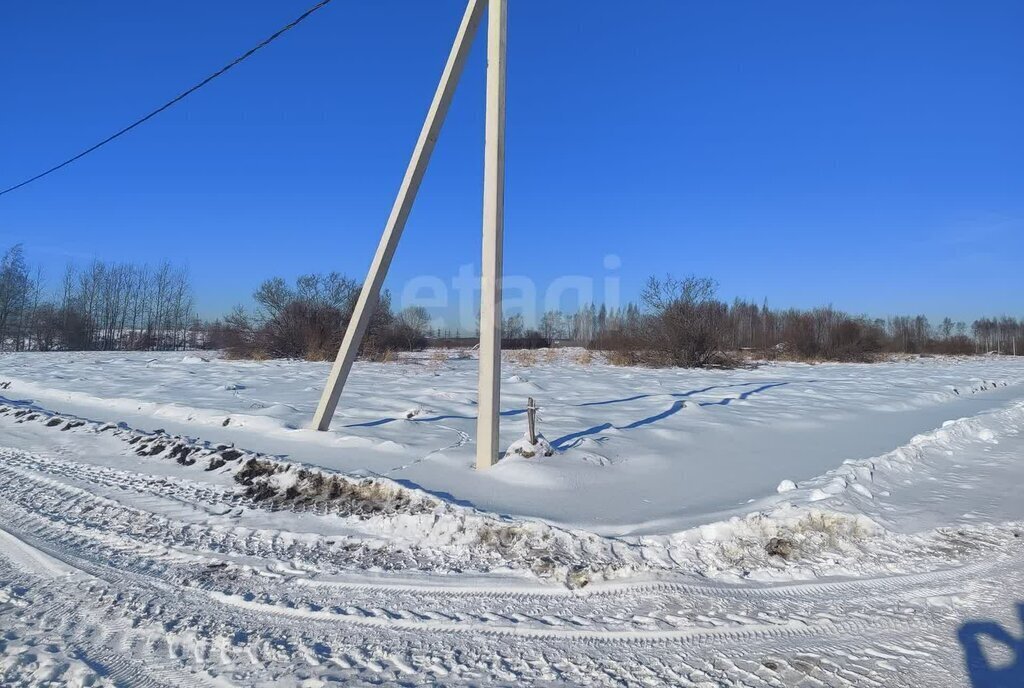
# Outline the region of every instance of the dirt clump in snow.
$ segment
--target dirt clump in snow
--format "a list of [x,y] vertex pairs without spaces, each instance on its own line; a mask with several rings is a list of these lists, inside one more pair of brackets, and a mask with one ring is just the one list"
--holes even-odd
[[478,529],[478,539],[481,544],[495,549],[502,552],[507,552],[512,549],[519,543],[529,537],[524,529],[514,526],[503,526],[499,527],[483,526]]
[[790,539],[779,537],[774,537],[769,540],[765,546],[766,552],[771,556],[778,556],[784,558],[788,558],[793,554],[794,548],[794,543]]
[[428,513],[437,506],[432,500],[413,495],[409,491],[370,479],[358,480],[266,460],[251,458],[234,475],[235,481],[245,487],[245,496],[255,502],[270,508],[286,508],[298,511],[306,510],[365,518],[398,514],[415,514]]

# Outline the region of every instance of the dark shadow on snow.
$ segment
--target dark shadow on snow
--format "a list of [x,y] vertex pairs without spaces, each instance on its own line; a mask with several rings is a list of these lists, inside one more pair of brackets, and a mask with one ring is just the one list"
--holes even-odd
[[[343,427],[375,427],[398,421],[405,420],[412,422],[433,422],[445,420],[476,420],[477,416],[462,415],[456,414],[447,414],[424,417],[400,418],[387,418],[343,425]],[[513,409],[500,412],[499,415],[505,417],[518,415],[526,413],[526,408],[521,409]]]
[[715,402],[700,402],[699,406],[705,407],[718,405],[725,406],[729,405],[732,401],[741,400],[745,400],[751,396],[765,391],[772,388],[791,384],[787,382],[782,382],[778,383],[769,383],[755,389],[742,393],[736,397],[729,398],[727,397]]
[[474,504],[468,500],[457,498],[449,492],[428,489],[419,484],[407,479],[389,478],[395,483],[408,489],[418,490],[453,504],[464,507],[476,508]]
[[608,405],[638,400],[662,395],[678,398],[683,398],[717,389],[722,389],[749,386],[757,384],[757,382],[748,382],[746,383],[740,383],[721,385],[714,385],[699,389],[679,393],[657,394],[651,393],[641,394],[630,397],[576,404],[579,407],[584,407]]
[[[616,426],[608,422],[599,424],[586,429],[564,435],[550,442],[553,448],[561,450],[575,446],[576,441],[584,437],[606,431],[610,429],[629,430],[653,424],[675,415],[685,407],[683,399],[717,389],[746,387],[757,384],[757,381],[723,385],[714,385],[679,393],[641,394],[624,398],[582,403],[574,406],[581,407],[600,406],[660,396],[665,396],[678,399],[666,410],[621,426]],[[375,427],[403,420],[419,423],[427,423],[448,420],[477,420],[475,415],[446,414],[424,417],[400,418],[389,418],[346,424],[345,428]],[[790,382],[772,382],[747,390],[733,397],[728,397],[715,401],[697,402],[700,407],[717,406],[727,406],[735,401],[744,400],[771,389],[791,384]],[[499,415],[506,417],[526,414],[526,408],[502,411]],[[817,380],[807,380],[805,384],[817,382]]]
[[583,437],[605,431],[614,427],[611,423],[603,423],[587,429],[565,435],[552,441],[551,444],[555,449],[562,449],[562,445],[568,445],[572,442]]
[[579,407],[585,407],[607,405],[638,400],[650,397],[655,395],[649,394],[641,394],[630,397],[600,401],[580,403],[575,405]]
[[[967,673],[974,688],[1016,688],[1024,686],[1024,637],[1017,637],[1001,625],[993,621],[971,621],[962,625],[957,634],[964,651],[964,659]],[[1012,656],[1011,662],[995,664],[986,654],[981,642],[983,636],[989,643],[1002,645]],[[1018,616],[1024,630],[1024,603],[1018,603],[1017,608]]]
[[[656,423],[676,414],[685,407],[685,401],[677,399],[667,410],[622,426],[615,426],[610,423],[603,423],[584,430],[568,434],[551,441],[551,445],[556,449],[561,450],[573,446],[576,441],[583,437],[596,434],[613,428],[619,430],[629,430]],[[777,382],[762,385],[754,389],[746,391],[735,397],[729,397],[713,402],[699,402],[698,406],[726,406],[734,401],[747,399],[752,396],[766,391],[770,389],[790,384],[789,382]],[[716,386],[703,389],[669,395],[675,397],[685,397],[719,387],[726,386]],[[732,387],[747,385],[727,385]]]
[[666,410],[662,412],[633,422],[619,428],[624,430],[631,429],[655,423],[676,414],[685,407],[685,401],[677,400]]

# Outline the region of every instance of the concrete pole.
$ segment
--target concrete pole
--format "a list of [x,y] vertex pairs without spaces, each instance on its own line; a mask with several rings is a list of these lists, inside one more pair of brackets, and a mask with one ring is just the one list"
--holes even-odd
[[487,39],[486,105],[482,267],[481,276],[480,331],[476,467],[481,470],[493,466],[498,456],[502,309],[502,276],[504,197],[504,163],[507,0],[489,0]]
[[378,305],[380,291],[434,148],[457,85],[483,12],[485,0],[469,0],[446,64],[378,247],[363,285],[336,360],[333,366],[314,417],[313,426],[322,432],[329,428],[340,396],[374,311]]

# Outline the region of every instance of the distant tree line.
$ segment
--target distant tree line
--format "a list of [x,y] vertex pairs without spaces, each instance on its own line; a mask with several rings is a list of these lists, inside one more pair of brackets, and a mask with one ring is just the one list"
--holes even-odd
[[582,327],[580,313],[570,317],[546,313],[541,322],[563,323],[552,330],[554,334],[586,335],[576,342],[611,353],[613,360],[625,363],[688,366],[728,365],[736,361],[736,353],[748,352],[766,359],[870,361],[885,353],[931,354],[1016,353],[1016,344],[1024,344],[1024,323],[1010,317],[975,320],[968,337],[966,324],[946,318],[936,327],[924,316],[895,316],[885,319],[852,315],[827,306],[807,310],[795,309],[777,310],[738,299],[730,305],[716,298],[717,284],[707,277],[651,278],[642,294],[643,309],[631,306],[615,311],[590,307],[583,310]]
[[[827,306],[810,309],[774,309],[738,298],[729,304],[717,298],[717,283],[708,277],[650,278],[641,296],[641,305],[629,304],[622,308],[588,305],[571,314],[552,310],[541,315],[534,330],[525,327],[521,315],[511,315],[504,320],[504,345],[508,348],[537,348],[550,345],[576,345],[607,352],[614,363],[689,366],[731,365],[743,354],[765,359],[870,361],[889,353],[927,354],[1024,353],[1024,322],[1011,317],[977,319],[971,326],[947,317],[935,326],[923,315],[880,318],[849,314]],[[431,344],[454,346],[476,343],[476,338],[453,336],[449,331],[438,330]]]
[[[20,246],[13,246],[0,256],[0,350],[162,350],[207,348],[222,349],[230,356],[250,358],[300,358],[325,361],[335,356],[359,295],[360,283],[337,273],[302,275],[291,284],[279,277],[265,280],[253,295],[254,309],[237,308],[223,319],[203,323],[195,315],[193,292],[186,270],[166,262],[156,266],[95,261],[84,267],[68,266],[56,290],[46,295],[39,270],[30,270]],[[641,303],[613,309],[588,305],[573,313],[548,311],[530,328],[518,313],[503,320],[503,348],[533,348],[571,344],[607,351],[613,361],[632,364],[691,366],[730,365],[742,354],[771,359],[867,361],[891,352],[925,354],[1024,353],[1024,322],[1012,317],[980,318],[969,325],[946,318],[935,326],[924,316],[894,316],[883,319],[845,313],[828,306],[811,309],[777,309],[738,299],[728,304],[717,297],[717,283],[707,277],[651,278],[641,294]],[[380,361],[394,352],[421,349],[428,345],[466,345],[476,339],[431,328],[429,313],[420,306],[394,312],[388,292],[383,293],[363,341],[361,354]]]
[[195,314],[192,288],[185,270],[166,262],[154,267],[129,263],[108,263],[97,260],[82,268],[68,265],[56,293],[45,295],[40,271],[29,269],[20,244],[5,251],[0,260],[0,350],[161,350],[195,348],[203,344],[203,328]]
[[1024,322],[1011,317],[1003,317],[999,318],[984,318],[974,321],[971,330],[975,339],[983,349],[989,352],[1004,353],[1019,355],[1024,347]]

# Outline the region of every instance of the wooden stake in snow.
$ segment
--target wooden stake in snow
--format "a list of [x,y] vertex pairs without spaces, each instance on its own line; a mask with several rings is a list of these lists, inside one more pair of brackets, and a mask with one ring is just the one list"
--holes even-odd
[[549,457],[554,454],[554,449],[541,433],[537,433],[536,422],[536,414],[539,408],[532,396],[528,401],[526,409],[528,425],[527,432],[509,447],[506,452],[506,456],[517,455],[527,458],[532,458],[538,456]]
[[527,405],[528,435],[531,446],[537,444],[536,426],[536,415],[537,407],[533,398],[529,396]]

